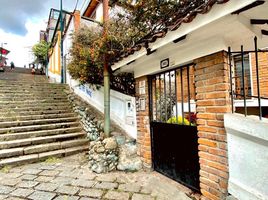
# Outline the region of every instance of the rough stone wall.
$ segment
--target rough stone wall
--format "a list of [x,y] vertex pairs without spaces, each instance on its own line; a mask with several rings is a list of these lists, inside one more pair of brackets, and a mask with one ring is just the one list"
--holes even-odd
[[[137,136],[138,154],[141,156],[144,166],[149,168],[152,166],[151,147],[150,127],[149,110],[149,105],[148,84],[148,78],[146,76],[136,79],[136,91],[137,117],[137,129],[138,131]],[[140,94],[139,89],[139,85],[140,81],[145,81],[145,94]],[[139,105],[140,98],[144,98],[145,100],[145,110],[140,110]]]
[[229,76],[227,60],[227,53],[222,51],[217,53],[200,58],[195,60],[196,65],[195,70],[196,100],[197,110],[198,138],[199,148],[200,176],[200,182],[201,192],[203,196],[203,199],[208,199],[217,200],[224,199],[227,194],[228,170],[227,145],[226,130],[225,132],[223,117],[225,113],[231,112],[230,98],[229,93]]

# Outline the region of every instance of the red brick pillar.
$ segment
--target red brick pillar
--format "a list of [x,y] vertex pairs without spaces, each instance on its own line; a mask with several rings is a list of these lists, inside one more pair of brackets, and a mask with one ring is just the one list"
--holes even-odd
[[77,31],[79,29],[80,25],[81,18],[80,13],[80,11],[76,10],[74,12],[74,30]]
[[[148,80],[146,76],[136,79],[136,92],[137,120],[137,137],[138,153],[142,159],[143,163],[145,167],[151,168],[152,164],[151,151],[151,144],[150,129],[149,108],[149,103],[148,84]],[[142,89],[143,85],[144,83],[144,89],[143,87]],[[145,104],[142,103],[144,102]]]
[[227,192],[228,170],[227,148],[226,133],[224,128],[223,115],[226,113],[231,112],[230,98],[229,93],[229,75],[227,61],[228,60],[226,52],[223,51],[204,57],[195,60],[196,65],[195,70],[195,76],[197,107],[197,121],[199,150],[200,174],[200,182],[201,192],[204,199],[209,199],[216,200],[225,199]]

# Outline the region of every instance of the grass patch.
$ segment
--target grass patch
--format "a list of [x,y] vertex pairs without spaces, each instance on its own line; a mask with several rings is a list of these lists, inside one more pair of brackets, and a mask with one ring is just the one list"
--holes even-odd
[[45,163],[52,164],[54,164],[60,162],[60,159],[56,157],[48,157],[45,161]]
[[11,168],[10,166],[4,166],[3,169],[2,167],[0,171],[3,173],[9,173]]

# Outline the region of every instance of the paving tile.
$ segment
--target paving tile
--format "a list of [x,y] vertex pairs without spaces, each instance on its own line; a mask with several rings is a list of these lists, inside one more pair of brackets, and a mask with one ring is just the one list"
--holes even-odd
[[77,196],[71,196],[65,195],[62,195],[58,196],[52,200],[77,200],[80,198]]
[[42,165],[37,169],[44,170],[53,170],[58,167],[54,165]]
[[141,188],[141,186],[135,183],[126,183],[128,184],[123,184],[119,185],[119,188],[117,188],[121,191],[128,192],[139,192]]
[[83,196],[95,198],[101,198],[104,193],[104,192],[103,190],[93,189],[81,189],[79,195],[79,196]]
[[78,200],[101,200],[98,198],[90,198],[86,197],[82,197]]
[[40,183],[39,185],[34,188],[37,190],[47,191],[51,192],[56,190],[59,186],[58,184],[52,183]]
[[41,172],[40,175],[45,176],[55,176],[59,174],[59,171],[55,170],[45,170]]
[[33,181],[21,181],[18,185],[17,183],[17,187],[24,188],[32,188],[39,184],[39,182]]
[[152,192],[152,190],[146,187],[142,187],[141,191],[140,192],[140,193],[147,194],[151,194]]
[[3,195],[8,194],[14,190],[16,188],[9,187],[11,186],[6,186],[0,185],[0,193],[1,195],[5,194]]
[[71,184],[75,179],[74,178],[64,177],[57,177],[50,182],[55,183],[62,186],[63,185],[71,185]]
[[34,192],[34,190],[33,189],[29,189],[19,188],[15,190],[10,194],[13,196],[15,196],[25,198]]
[[31,194],[28,198],[34,200],[52,200],[56,195],[55,193],[47,192],[39,191],[35,191],[35,192]]
[[104,182],[114,182],[116,180],[116,176],[115,176],[112,174],[103,174],[98,176],[97,176],[96,180]]
[[0,193],[0,200],[6,199],[8,196],[6,195],[1,195]]
[[23,175],[22,173],[8,173],[6,174],[2,177],[7,178],[14,178],[12,179],[17,178]]
[[97,175],[96,174],[90,173],[84,172],[86,173],[79,174],[75,177],[83,179],[94,180],[95,179]]
[[125,192],[109,191],[108,191],[104,197],[105,198],[111,200],[128,200],[130,195],[129,193]]
[[55,177],[45,176],[38,176],[35,180],[35,181],[42,182],[49,182],[53,180],[54,178]]
[[42,170],[31,168],[25,170],[21,173],[28,174],[36,175],[39,174]]
[[1,185],[12,186],[13,186],[17,185],[20,181],[20,180],[16,178],[12,178],[8,179],[10,178],[4,178],[6,179],[2,179],[0,182]]
[[137,193],[133,194],[132,198],[130,199],[133,200],[154,200],[155,198],[149,195],[143,194],[135,194]]
[[77,179],[73,181],[71,185],[85,188],[89,188],[93,186],[96,182],[97,181],[93,181],[82,179]]
[[98,189],[105,189],[103,190],[116,189],[118,187],[118,183],[104,182],[98,182],[94,187]]
[[25,200],[25,198],[13,197],[8,197],[4,200]]
[[79,190],[80,189],[74,186],[62,186],[60,187],[55,191],[62,194],[72,195],[75,195]]
[[21,180],[33,180],[38,177],[36,175],[26,174],[20,177]]

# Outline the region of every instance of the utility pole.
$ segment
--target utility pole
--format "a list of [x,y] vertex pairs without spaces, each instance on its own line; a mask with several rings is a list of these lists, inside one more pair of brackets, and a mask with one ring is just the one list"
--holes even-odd
[[[104,132],[106,137],[109,137],[110,135],[110,78],[108,61],[107,54],[105,54],[104,57],[104,68],[103,72],[104,78]],[[108,27],[109,13],[109,0],[103,0],[103,24],[104,22],[103,33],[104,41],[106,40],[107,36]]]
[[61,39],[60,43],[61,51],[60,50],[61,54],[60,56],[61,62],[60,61],[61,65],[61,83],[65,83],[65,71],[64,67],[63,54],[63,30],[64,32],[63,28],[64,30],[63,17],[62,1],[63,0],[60,0],[60,39]]

